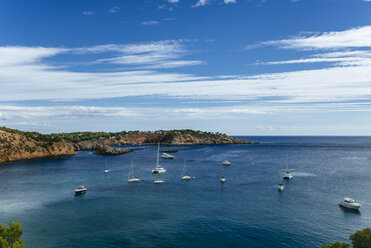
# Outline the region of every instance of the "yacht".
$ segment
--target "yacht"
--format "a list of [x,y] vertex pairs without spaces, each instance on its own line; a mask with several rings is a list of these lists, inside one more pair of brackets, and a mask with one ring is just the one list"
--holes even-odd
[[293,176],[290,172],[289,174],[288,167],[288,156],[287,154],[286,165],[286,173],[283,177],[283,179],[289,180],[293,178]]
[[139,178],[134,176],[134,172],[133,159],[131,165],[129,172],[128,181],[128,183],[139,182],[140,180]]
[[279,184],[278,186],[278,190],[281,191],[285,190],[284,189],[284,185],[283,184]]
[[166,171],[167,170],[163,168],[159,163],[159,147],[160,147],[158,143],[158,147],[157,156],[156,165],[155,169],[152,170],[152,173],[155,174],[165,173]]
[[345,197],[339,204],[340,206],[351,209],[358,210],[361,206],[361,204],[352,199],[348,197]]
[[81,186],[79,187],[74,190],[76,196],[77,195],[83,194],[87,192],[87,188],[83,186]]
[[190,180],[191,178],[191,176],[187,174],[187,167],[186,160],[185,160],[183,169],[183,173],[181,179],[184,180]]
[[176,157],[167,153],[163,153],[160,157],[164,159],[173,159]]
[[225,160],[222,162],[222,165],[226,166],[230,166],[231,164],[229,161]]

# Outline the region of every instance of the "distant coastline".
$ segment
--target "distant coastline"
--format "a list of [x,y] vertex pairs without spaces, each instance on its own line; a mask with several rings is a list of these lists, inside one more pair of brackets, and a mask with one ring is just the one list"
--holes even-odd
[[51,157],[55,157],[76,155],[78,150],[95,150],[94,154],[109,155],[113,155],[122,154],[133,151],[133,149],[123,149],[109,147],[113,145],[155,145],[159,143],[163,145],[185,146],[194,145],[209,145],[232,144],[257,144],[250,140],[231,137],[225,134],[190,130],[191,129],[179,130],[139,131],[105,132],[82,132],[64,133],[42,134],[35,132],[26,132],[5,127],[0,127],[0,163]]

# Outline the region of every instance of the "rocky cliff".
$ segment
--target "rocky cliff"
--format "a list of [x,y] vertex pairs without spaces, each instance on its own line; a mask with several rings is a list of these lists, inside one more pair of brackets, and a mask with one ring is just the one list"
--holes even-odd
[[67,141],[61,140],[63,141],[48,143],[50,142],[39,141],[21,134],[14,133],[10,133],[5,131],[0,130],[0,163],[21,160],[26,160],[38,158],[51,157],[62,156],[75,155],[76,153],[73,145]]

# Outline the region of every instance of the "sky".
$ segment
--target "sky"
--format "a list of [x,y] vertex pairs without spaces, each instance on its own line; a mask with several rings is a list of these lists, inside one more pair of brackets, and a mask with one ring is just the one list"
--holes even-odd
[[191,129],[226,133],[232,135],[371,135],[371,0],[65,0],[61,1],[33,0],[0,0],[0,125],[28,131],[51,132]]

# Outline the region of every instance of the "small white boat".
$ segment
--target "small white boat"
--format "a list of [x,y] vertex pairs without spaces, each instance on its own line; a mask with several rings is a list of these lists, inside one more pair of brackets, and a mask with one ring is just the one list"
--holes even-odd
[[220,182],[223,183],[227,180],[226,179],[224,176],[224,167],[223,169],[224,165],[223,167],[222,165],[221,174]]
[[225,160],[222,162],[222,165],[226,166],[230,166],[231,164],[229,161]]
[[108,173],[109,172],[107,162],[107,158],[106,160],[105,163],[106,161],[104,173]]
[[184,180],[191,180],[191,176],[187,174],[187,168],[186,159],[184,163],[183,171],[181,179]]
[[156,179],[155,181],[154,179],[154,184],[163,184],[164,182],[164,180],[160,179]]
[[339,204],[340,206],[350,209],[358,210],[361,206],[361,204],[352,199],[348,197],[345,197]]
[[134,176],[134,172],[133,159],[131,165],[129,172],[128,180],[128,184],[129,183],[139,182],[140,180],[139,178]]
[[164,159],[173,159],[176,157],[167,153],[163,153],[160,157]]
[[293,176],[290,172],[289,174],[288,167],[288,156],[287,154],[286,167],[286,173],[283,177],[283,179],[289,180],[293,178]]
[[284,185],[283,184],[279,184],[278,186],[278,190],[281,191],[285,190],[284,189]]
[[152,170],[153,175],[154,174],[159,174],[167,172],[165,171],[167,170],[163,168],[159,163],[159,152],[160,146],[158,143],[158,147],[157,156],[156,165],[155,169]]
[[83,186],[81,186],[79,187],[74,190],[75,194],[76,195],[83,194],[87,192],[87,188]]

